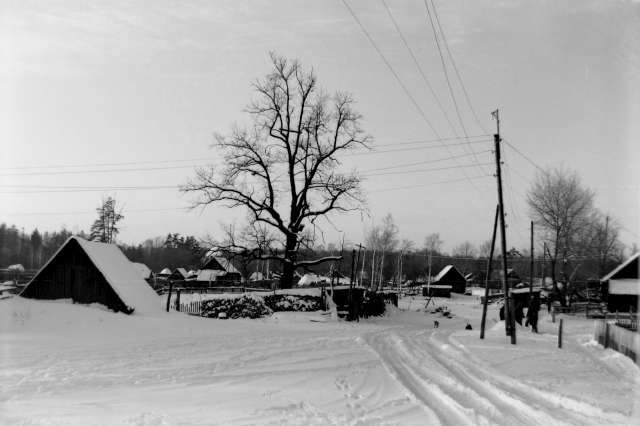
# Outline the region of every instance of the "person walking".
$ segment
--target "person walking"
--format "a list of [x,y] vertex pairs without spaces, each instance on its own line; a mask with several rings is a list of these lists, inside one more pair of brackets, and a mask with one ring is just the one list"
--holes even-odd
[[534,293],[529,303],[529,307],[527,313],[527,321],[531,326],[531,332],[538,333],[537,325],[538,321],[539,312],[540,306],[539,293]]

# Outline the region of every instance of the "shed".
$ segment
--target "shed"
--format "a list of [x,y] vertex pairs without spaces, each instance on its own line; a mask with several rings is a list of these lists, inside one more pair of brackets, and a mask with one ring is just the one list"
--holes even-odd
[[422,290],[422,295],[425,297],[440,297],[451,298],[452,285],[432,284],[430,285],[423,285]]
[[607,307],[610,312],[620,311],[621,312],[626,312],[630,311],[637,312],[640,292],[639,266],[640,253],[636,253],[601,279],[603,297],[607,303]]
[[447,285],[451,286],[451,292],[457,293],[464,294],[466,289],[466,279],[455,266],[451,265],[446,265],[440,272],[433,280],[432,284],[441,285]]
[[148,314],[161,311],[157,295],[145,280],[141,278],[139,272],[116,245],[89,241],[79,237],[71,236],[37,273],[20,294],[24,297],[38,299],[70,299],[78,303],[99,303],[117,312]]

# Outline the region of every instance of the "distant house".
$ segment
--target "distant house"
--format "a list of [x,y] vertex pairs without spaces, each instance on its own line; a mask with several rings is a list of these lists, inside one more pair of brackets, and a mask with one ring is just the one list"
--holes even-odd
[[265,280],[265,278],[262,272],[256,271],[250,274],[249,281],[260,281]]
[[639,266],[640,253],[636,253],[608,274],[601,279],[603,297],[606,301],[609,312],[626,312],[630,311],[637,312],[640,292]]
[[87,304],[99,303],[117,312],[132,313],[151,313],[160,311],[160,304],[157,295],[147,282],[143,280],[138,269],[127,259],[117,245],[88,241],[76,236],[69,238],[37,273],[21,293],[22,297],[37,299],[70,299],[74,302]]
[[172,281],[183,281],[188,278],[188,273],[186,269],[184,268],[175,268],[169,276],[168,279]]
[[159,278],[167,279],[171,274],[172,272],[170,268],[166,267],[163,269],[155,275]]
[[213,286],[228,285],[238,283],[242,280],[242,276],[229,260],[218,256],[208,256],[203,263],[203,268],[195,273],[184,273],[187,275],[185,285],[194,286],[205,286],[203,287]]
[[461,274],[459,270],[452,265],[446,265],[434,279],[431,284],[434,285],[447,285],[451,286],[451,292],[457,293],[464,294],[466,289],[466,281],[465,277]]

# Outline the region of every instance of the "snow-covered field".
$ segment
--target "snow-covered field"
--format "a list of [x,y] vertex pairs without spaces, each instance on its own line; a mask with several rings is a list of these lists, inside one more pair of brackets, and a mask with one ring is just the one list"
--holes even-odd
[[[444,301],[455,316],[452,320],[423,310],[423,298],[403,298],[399,309],[384,317],[353,323],[337,322],[320,313],[278,313],[260,320],[213,320],[173,313],[150,316],[128,316],[81,305],[16,299],[0,301],[0,393],[0,424],[149,425],[239,424],[451,424],[543,424],[640,424],[640,370],[626,357],[591,342],[592,322],[566,318],[564,349],[556,348],[556,326],[543,317],[538,336],[521,328],[516,346],[510,345],[494,309],[490,310],[488,338],[478,339],[480,307],[475,297],[460,297]],[[463,330],[468,319],[474,330]],[[441,326],[433,329],[434,318]]]

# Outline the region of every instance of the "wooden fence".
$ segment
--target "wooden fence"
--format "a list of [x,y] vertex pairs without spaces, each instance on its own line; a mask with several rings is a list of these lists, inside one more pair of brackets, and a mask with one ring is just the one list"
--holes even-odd
[[640,333],[617,325],[615,322],[607,320],[599,320],[595,322],[594,337],[598,342],[606,348],[611,348],[629,357],[640,366]]
[[[234,293],[259,292],[273,292],[273,290],[262,288],[258,288],[238,286],[227,286],[223,287],[173,287],[172,292],[173,294],[179,290],[184,294],[211,294]],[[157,293],[161,295],[169,292],[169,287],[164,287],[157,290]]]

